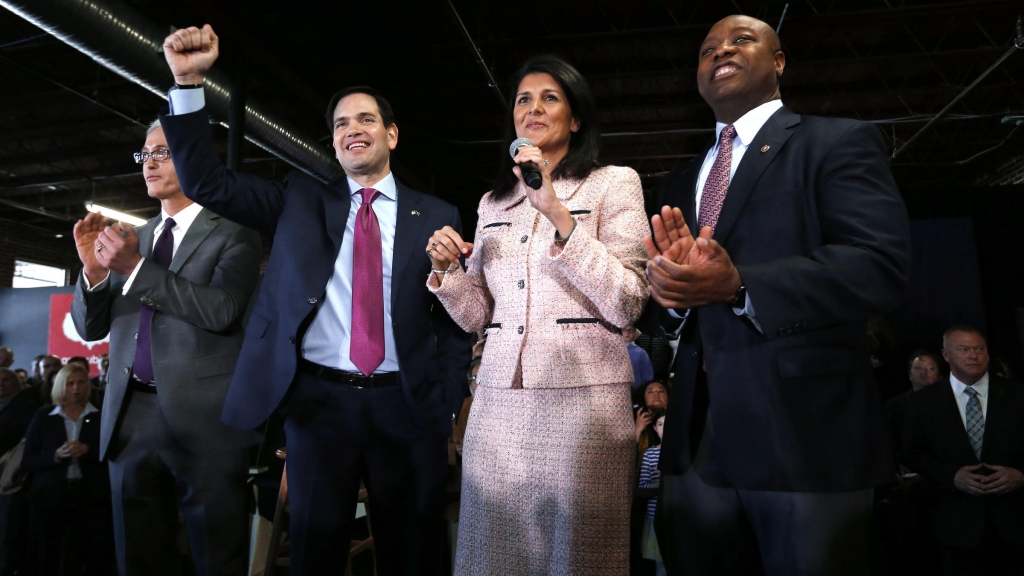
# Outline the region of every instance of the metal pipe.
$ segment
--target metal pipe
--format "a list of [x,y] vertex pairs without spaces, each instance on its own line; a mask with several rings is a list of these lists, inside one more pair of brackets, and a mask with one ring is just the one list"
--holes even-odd
[[38,215],[48,217],[67,222],[74,221],[75,219],[64,215],[53,213],[41,208],[36,208],[23,204],[3,199],[0,199],[0,204],[32,213]]
[[488,85],[493,91],[501,105],[504,111],[508,111],[508,103],[506,102],[490,69],[484,61],[481,53],[469,33],[451,0],[446,0],[446,4],[452,16],[459,28],[465,40],[469,45],[472,50],[477,62],[483,70],[488,79]]
[[[121,0],[0,0],[0,5],[90,57],[97,62],[125,78],[166,99],[165,89],[173,84],[173,79],[163,56],[162,45],[169,29],[147,19]],[[302,134],[287,122],[275,116],[257,102],[249,100],[245,107],[246,139],[298,168],[324,181],[332,180],[344,174],[341,167],[318,140]],[[205,77],[205,95],[207,109],[212,117],[221,123],[227,120],[229,106],[229,83],[225,74],[215,67]]]
[[919,138],[925,132],[933,125],[946,115],[947,113],[992,72],[996,69],[1011,55],[1017,50],[1024,49],[1024,34],[1022,30],[1021,18],[1018,17],[1016,29],[1017,34],[1014,40],[1014,45],[948,104],[899,148],[894,151],[890,160],[894,160]]

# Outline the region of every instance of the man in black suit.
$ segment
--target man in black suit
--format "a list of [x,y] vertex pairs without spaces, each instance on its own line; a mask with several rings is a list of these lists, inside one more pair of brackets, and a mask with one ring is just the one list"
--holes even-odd
[[108,461],[113,503],[116,552],[120,575],[178,575],[181,556],[177,544],[179,510],[182,517],[197,575],[243,574],[247,565],[247,509],[248,447],[259,442],[259,434],[226,427],[219,419],[243,338],[242,318],[258,281],[261,250],[259,235],[209,211],[183,195],[161,126],[151,124],[142,152],[136,154],[150,197],[160,201],[161,213],[137,229],[120,223],[107,227],[106,218],[94,212],[74,225],[74,236],[82,266],[70,312],[79,335],[88,342],[110,336],[110,365],[102,412],[99,457]]
[[976,329],[966,326],[953,326],[943,336],[943,356],[950,365],[950,379],[914,394],[909,400],[904,445],[909,466],[937,487],[941,493],[933,514],[935,535],[943,549],[947,573],[958,575],[989,575],[1024,574],[1024,444],[1024,391],[1018,383],[990,374],[986,340]]
[[[644,321],[667,332],[682,331],[675,366],[674,398],[669,410],[661,452],[662,490],[656,524],[667,568],[676,574],[866,574],[873,486],[891,481],[894,466],[882,409],[872,379],[866,337],[866,318],[897,306],[908,288],[909,234],[905,209],[888,167],[886,144],[876,127],[864,122],[797,115],[782,106],[778,83],[786,63],[778,38],[768,24],[752,18],[734,15],[715,24],[700,47],[697,81],[699,90],[716,115],[719,139],[694,161],[669,173],[659,188],[661,213],[652,217],[653,237],[647,241],[652,298]],[[685,223],[696,224],[700,237],[693,239]]]
[[165,40],[164,52],[177,84],[170,94],[172,115],[162,117],[186,194],[211,209],[274,237],[274,247],[256,301],[222,420],[241,429],[255,428],[285,401],[290,510],[291,568],[293,574],[335,574],[345,565],[360,481],[365,482],[380,574],[439,574],[444,542],[443,506],[447,464],[447,438],[465,393],[471,343],[425,287],[431,265],[421,250],[434,230],[448,226],[461,231],[459,212],[446,202],[418,193],[395,180],[389,158],[398,141],[398,130],[388,101],[367,86],[345,90],[336,95],[327,111],[335,152],[347,176],[326,184],[296,170],[278,184],[225,169],[215,152],[200,83],[218,56],[217,38],[209,26],[179,30]]

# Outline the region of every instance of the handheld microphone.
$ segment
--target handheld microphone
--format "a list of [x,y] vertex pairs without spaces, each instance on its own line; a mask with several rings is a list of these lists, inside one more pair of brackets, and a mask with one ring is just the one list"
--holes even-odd
[[[523,162],[525,163],[519,164],[525,183],[535,190],[540,189],[542,185],[542,178],[539,169],[535,163],[531,162]],[[524,138],[519,138],[513,141],[509,149],[510,155],[514,158],[517,154],[519,148],[526,146],[534,146],[531,140]]]

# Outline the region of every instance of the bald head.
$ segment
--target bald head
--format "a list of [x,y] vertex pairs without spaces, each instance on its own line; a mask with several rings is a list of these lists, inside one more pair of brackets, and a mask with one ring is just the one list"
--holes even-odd
[[779,84],[785,65],[785,58],[778,35],[766,22],[748,16],[734,15],[722,19],[711,28],[700,48],[698,67],[698,88],[701,95],[714,111],[717,121],[730,124],[747,112],[768,101],[780,98]]

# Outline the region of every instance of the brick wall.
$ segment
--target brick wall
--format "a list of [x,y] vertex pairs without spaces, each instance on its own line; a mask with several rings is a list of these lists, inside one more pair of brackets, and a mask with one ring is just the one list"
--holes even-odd
[[16,260],[25,261],[68,269],[70,278],[74,278],[80,269],[80,264],[71,234],[71,225],[63,238],[58,239],[52,234],[34,227],[26,226],[11,221],[5,220],[0,223],[0,287],[12,287]]
[[997,186],[1021,184],[1024,183],[1024,155],[1010,159],[1002,164],[991,174],[986,175],[980,178],[977,183],[978,185]]

